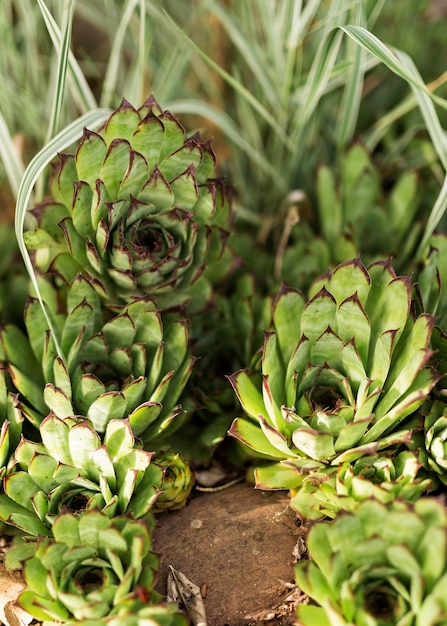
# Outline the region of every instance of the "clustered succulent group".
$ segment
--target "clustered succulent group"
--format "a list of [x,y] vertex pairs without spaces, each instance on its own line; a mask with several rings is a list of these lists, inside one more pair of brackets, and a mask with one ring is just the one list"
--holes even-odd
[[[21,323],[3,315],[0,331],[0,470],[1,474],[0,519],[4,531],[16,535],[6,565],[22,569],[26,587],[20,597],[21,607],[46,624],[186,624],[186,619],[153,589],[159,560],[150,547],[155,514],[184,506],[194,484],[193,467],[208,462],[217,446],[228,443],[227,458],[260,489],[289,489],[291,506],[302,519],[315,521],[308,538],[309,559],[296,565],[296,582],[312,601],[299,607],[298,618],[303,626],[439,626],[447,623],[447,510],[443,498],[447,477],[447,409],[445,383],[447,360],[444,235],[434,235],[424,263],[411,268],[404,258],[390,259],[392,237],[364,244],[367,230],[362,217],[367,213],[379,235],[389,220],[407,242],[419,232],[413,203],[400,230],[403,203],[413,194],[416,179],[411,174],[398,181],[383,206],[368,153],[358,145],[345,156],[343,203],[329,169],[321,168],[318,181],[320,217],[327,265],[313,275],[304,271],[302,240],[292,238],[284,255],[282,287],[259,286],[255,259],[244,265],[232,240],[231,193],[216,175],[212,146],[197,134],[188,137],[178,120],[151,97],[138,110],[124,100],[99,131],[86,130],[73,154],[60,154],[51,168],[48,197],[32,209],[26,237],[42,302],[30,286]],[[371,198],[362,209],[356,198],[367,176]],[[328,219],[331,204],[338,219]]]

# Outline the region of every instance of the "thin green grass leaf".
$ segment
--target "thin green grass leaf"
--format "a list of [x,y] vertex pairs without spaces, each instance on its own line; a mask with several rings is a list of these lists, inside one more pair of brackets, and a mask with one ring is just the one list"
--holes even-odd
[[140,0],[140,8],[139,10],[140,16],[139,42],[137,64],[137,72],[134,73],[135,83],[133,90],[137,104],[142,103],[146,98],[146,87],[144,78],[146,74],[147,56],[148,53],[146,43],[147,39],[146,32],[146,21],[145,0]]
[[48,131],[46,141],[47,144],[57,131],[60,120],[65,90],[68,62],[70,48],[73,13],[73,0],[66,0],[64,7],[64,11],[62,23],[62,43],[58,52],[58,62],[56,86]]
[[175,100],[170,103],[169,108],[172,113],[177,114],[191,114],[203,117],[208,119],[217,125],[220,129],[234,144],[237,148],[243,152],[260,168],[267,174],[277,176],[277,169],[259,152],[253,148],[253,144],[246,139],[244,134],[238,126],[234,122],[230,116],[203,101],[189,99],[187,100]]
[[[431,99],[431,95],[424,85],[424,89],[417,88],[413,82],[410,85],[424,120],[433,145],[444,168],[447,172],[447,140],[445,132],[440,122],[433,103]],[[413,61],[407,54],[401,51],[396,51],[397,56],[406,70],[418,82],[423,81]]]
[[165,11],[166,18],[176,32],[189,43],[189,44],[206,62],[212,68],[238,93],[248,101],[251,105],[269,125],[280,138],[283,143],[293,152],[295,146],[281,126],[277,122],[273,116],[257,98],[243,85],[227,72],[201,49],[175,22]]
[[[339,110],[340,114],[336,131],[336,145],[340,153],[352,139],[356,128],[362,95],[365,69],[365,51],[362,47],[355,44],[352,40],[348,40],[346,48],[346,59],[351,65],[347,72],[347,79]],[[360,27],[366,23],[364,12],[362,4],[359,4],[355,12],[353,22]]]
[[0,153],[11,190],[16,198],[24,172],[24,167],[15,148],[14,144],[7,125],[1,113],[0,114]]
[[447,101],[438,97],[429,91],[422,79],[418,79],[410,72],[405,68],[395,50],[387,46],[372,33],[364,28],[355,26],[339,26],[339,28],[377,58],[393,72],[411,84],[426,92],[434,102],[447,110]]
[[[87,111],[95,109],[98,106],[95,98],[81,69],[72,52],[69,50],[68,57],[69,76],[71,84],[71,92],[76,103],[81,111]],[[43,0],[37,0],[39,6],[54,47],[57,51],[61,45],[62,36],[58,26]]]
[[429,243],[431,237],[440,221],[447,209],[447,177],[446,175],[443,185],[431,212],[426,224],[423,236],[422,236],[420,244],[416,253],[414,261],[417,262],[423,259],[426,247]]
[[110,106],[113,95],[116,91],[118,74],[122,58],[123,43],[129,23],[134,13],[139,0],[128,0],[122,12],[122,16],[118,26],[110,53],[101,96],[100,101],[100,106]]
[[56,333],[43,301],[29,253],[25,245],[23,235],[26,213],[31,200],[34,187],[41,174],[56,155],[81,137],[84,127],[97,127],[109,117],[111,112],[109,109],[97,109],[85,114],[70,124],[58,134],[38,153],[33,158],[26,169],[19,188],[17,196],[15,223],[15,230],[19,248],[36,294],[43,311],[50,330],[51,330],[57,352],[61,359],[65,360],[63,352],[59,344]]
[[316,108],[318,103],[325,92],[338,54],[342,38],[341,33],[333,29],[321,43],[314,62],[309,73],[305,86],[300,97],[300,105],[297,111],[297,120],[294,125],[300,130],[305,127]]
[[212,2],[210,6],[211,11],[217,16],[224,27],[228,36],[252,72],[267,101],[274,107],[277,102],[277,95],[275,87],[269,79],[266,69],[266,65],[264,57],[259,54],[261,51],[258,46],[254,46],[255,41],[249,41],[238,25],[221,3],[216,2]]

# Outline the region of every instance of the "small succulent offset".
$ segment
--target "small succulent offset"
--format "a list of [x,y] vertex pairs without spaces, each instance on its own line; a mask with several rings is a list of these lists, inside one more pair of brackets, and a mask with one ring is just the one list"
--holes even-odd
[[70,511],[79,515],[89,510],[98,509],[110,518],[125,513],[139,519],[143,518],[153,524],[151,509],[161,490],[163,472],[161,467],[152,462],[153,453],[142,450],[140,445],[136,442],[127,420],[113,420],[108,423],[103,442],[87,420],[77,417],[59,418],[51,414],[40,425],[42,443],[36,443],[22,439],[15,452],[13,471],[4,477],[2,494],[0,492],[0,519],[32,536],[50,536],[53,531],[53,522],[62,511]]
[[333,519],[341,510],[348,511],[354,510],[359,502],[373,498],[386,504],[398,499],[411,502],[433,490],[433,480],[420,474],[421,464],[417,459],[416,453],[408,450],[402,450],[362,457],[352,462],[344,462],[338,466],[326,467],[320,470],[311,471],[305,474],[297,490],[291,489],[290,507],[300,512],[304,512],[307,519],[318,519],[326,516]]
[[52,528],[53,536],[38,539],[13,548],[7,559],[7,565],[11,568],[22,565],[26,588],[19,597],[19,603],[26,611],[39,620],[49,620],[43,623],[57,623],[72,624],[78,621],[99,619],[116,614],[121,610],[130,609],[135,610],[160,600],[159,594],[152,590],[159,564],[158,557],[151,552],[151,541],[150,530],[144,521],[121,516],[111,519],[99,511],[87,511],[80,517],[68,512],[60,514],[55,520]]
[[420,498],[413,505],[397,500],[386,505],[373,500],[362,502],[352,513],[342,512],[332,522],[319,522],[312,527],[308,535],[307,546],[311,559],[297,564],[295,570],[297,586],[317,604],[300,605],[298,609],[299,624],[303,626],[423,626],[447,626],[447,514],[444,504],[433,498]]
[[371,263],[367,270],[358,258],[340,265],[313,284],[308,302],[300,291],[283,287],[273,307],[273,331],[266,332],[260,370],[253,373],[242,370],[229,377],[246,415],[233,421],[230,433],[251,450],[254,456],[265,460],[256,471],[256,482],[264,487],[298,488],[303,478],[303,472],[354,461],[363,456],[370,456],[397,444],[409,441],[412,426],[403,421],[421,405],[439,378],[429,363],[433,353],[429,343],[435,319],[424,313],[416,316],[412,308],[412,285],[409,277],[397,277],[389,261]]
[[156,296],[161,307],[190,301],[195,310],[204,304],[209,295],[207,280],[199,280],[205,269],[222,258],[229,229],[231,208],[229,198],[222,181],[215,178],[215,157],[210,144],[197,134],[188,138],[183,127],[173,115],[161,109],[151,96],[138,110],[124,100],[97,133],[86,129],[75,154],[61,154],[53,169],[51,180],[51,197],[33,210],[36,221],[36,230],[27,232],[26,241],[28,247],[38,251],[36,261],[45,271],[49,267],[68,282],[81,270],[108,304],[119,304],[144,295]]
[[14,325],[6,325],[0,331],[1,346],[12,382],[20,394],[20,405],[29,421],[37,427],[50,410],[60,418],[78,415],[87,417],[97,432],[103,433],[111,419],[128,418],[134,433],[145,440],[153,440],[171,430],[187,415],[178,402],[195,360],[190,354],[188,343],[188,324],[181,312],[161,313],[154,301],[149,297],[137,298],[112,317],[107,316],[101,305],[100,298],[87,279],[78,273],[66,290],[65,305],[62,294],[46,281],[40,281],[48,310],[53,317],[59,345],[64,355],[63,361],[57,354],[55,345],[38,300],[29,299],[25,312],[25,321],[28,337]]
[[434,478],[436,482],[440,481],[443,485],[447,485],[447,406],[444,401],[436,400],[431,404],[430,409],[424,417],[424,423],[423,427],[424,441],[420,451],[420,457],[424,466]]
[[190,494],[194,484],[194,477],[188,462],[182,458],[179,453],[175,453],[169,450],[162,450],[155,454],[153,460],[155,464],[163,469],[163,476],[160,488],[160,492],[151,510],[155,513],[170,510],[174,510],[182,508],[186,505],[187,499]]

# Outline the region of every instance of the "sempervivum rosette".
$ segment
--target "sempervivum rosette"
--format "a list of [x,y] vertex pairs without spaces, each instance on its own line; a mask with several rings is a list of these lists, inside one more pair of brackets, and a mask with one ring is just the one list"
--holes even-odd
[[420,457],[423,464],[437,484],[440,481],[443,485],[447,485],[447,405],[442,400],[435,400],[430,406],[424,418],[423,427],[423,435],[424,440],[420,450]]
[[163,469],[163,478],[160,487],[160,493],[156,501],[152,510],[156,512],[179,509],[185,506],[194,484],[194,478],[189,463],[181,457],[180,453],[175,453],[169,450],[163,450],[156,453],[154,457],[154,462]]
[[275,463],[261,466],[256,471],[257,484],[279,488],[297,488],[302,480],[302,471],[338,465],[409,440],[411,429],[404,421],[422,404],[440,376],[428,365],[432,354],[430,339],[434,321],[428,314],[415,315],[411,305],[412,284],[409,277],[397,277],[389,262],[375,262],[366,269],[358,258],[340,265],[313,285],[308,302],[299,291],[283,288],[274,305],[272,331],[266,333],[260,371],[252,374],[244,369],[229,377],[247,416],[234,420],[230,432],[257,456]]
[[114,615],[127,608],[144,608],[148,598],[151,605],[158,602],[161,596],[152,589],[160,560],[151,550],[151,532],[144,520],[135,520],[127,516],[121,516],[110,519],[101,511],[87,511],[81,517],[65,512],[56,517],[53,526],[53,537],[43,537],[15,547],[8,556],[7,565],[14,568],[22,565],[26,588],[19,597],[19,604],[38,620],[47,620],[45,624],[65,623],[72,624],[79,621],[96,620]]
[[146,440],[153,440],[175,426],[185,412],[179,404],[179,398],[189,376],[194,362],[188,347],[188,323],[181,312],[162,313],[150,297],[143,297],[132,301],[111,318],[102,308],[99,295],[85,277],[77,274],[66,290],[65,298],[46,281],[41,281],[47,308],[54,321],[54,328],[64,359],[57,355],[55,344],[38,301],[30,298],[25,311],[25,321],[28,338],[14,325],[7,325],[0,330],[0,336],[11,379],[20,394],[20,403],[27,418],[37,426],[50,411],[61,418],[79,415],[87,417],[97,432],[103,433],[111,419],[128,418],[134,433]]
[[318,519],[324,517],[334,517],[342,510],[353,510],[359,502],[373,498],[386,504],[391,503],[397,499],[413,502],[433,489],[433,481],[421,472],[421,464],[418,460],[416,453],[409,450],[402,450],[362,457],[352,462],[347,461],[337,466],[326,467],[306,473],[298,489],[292,491],[291,507],[305,514],[306,519]]
[[162,111],[152,96],[137,110],[124,100],[98,132],[86,130],[74,154],[62,154],[53,169],[51,181],[51,197],[34,209],[37,229],[28,233],[26,245],[40,251],[37,261],[43,257],[42,250],[47,249],[52,271],[60,273],[68,281],[81,269],[108,303],[127,302],[135,296],[156,295],[159,304],[164,306],[189,300],[194,296],[193,304],[196,309],[208,296],[207,280],[198,280],[204,270],[222,257],[228,232],[230,216],[230,203],[222,181],[215,178],[215,158],[209,142],[202,140],[198,134],[188,138],[184,129],[175,117],[167,111]]
[[296,583],[316,604],[300,605],[298,609],[299,624],[305,626],[447,626],[447,518],[445,506],[433,498],[420,498],[414,505],[397,500],[387,505],[374,500],[363,502],[352,512],[339,514],[334,521],[316,523],[310,531],[307,542],[310,559],[296,565]]
[[34,443],[23,438],[15,451],[13,470],[3,478],[3,490],[0,494],[0,520],[32,536],[51,536],[54,519],[65,510],[81,515],[88,510],[100,510],[110,518],[125,513],[137,518],[144,518],[152,523],[151,509],[161,489],[163,472],[159,466],[152,462],[153,453],[141,450],[141,442],[136,441],[127,420],[113,420],[109,422],[102,441],[86,419],[73,417],[62,419],[50,414],[40,425],[42,443]]

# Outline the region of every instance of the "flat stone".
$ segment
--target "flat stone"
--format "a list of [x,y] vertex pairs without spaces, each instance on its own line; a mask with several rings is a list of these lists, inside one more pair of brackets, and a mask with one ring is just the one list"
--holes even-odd
[[[294,583],[294,552],[298,539],[303,533],[295,514],[288,506],[289,498],[286,491],[259,491],[246,484],[239,484],[223,490],[210,493],[197,492],[184,509],[157,515],[157,526],[153,535],[153,550],[161,555],[161,565],[157,588],[160,593],[166,594],[166,582],[169,564],[180,571],[191,581],[203,589],[208,626],[246,626],[250,624],[273,623],[274,617],[280,615],[279,607]],[[276,624],[291,622],[276,620]]]

